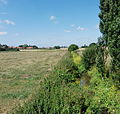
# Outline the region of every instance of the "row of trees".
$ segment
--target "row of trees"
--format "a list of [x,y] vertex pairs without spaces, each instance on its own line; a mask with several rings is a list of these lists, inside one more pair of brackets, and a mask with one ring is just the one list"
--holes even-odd
[[34,49],[38,49],[38,46],[34,45],[30,45],[24,44],[25,45],[20,45],[18,46],[25,49],[29,47],[30,47]]
[[8,45],[4,44],[5,45],[0,44],[0,51],[19,51],[19,49],[10,47]]

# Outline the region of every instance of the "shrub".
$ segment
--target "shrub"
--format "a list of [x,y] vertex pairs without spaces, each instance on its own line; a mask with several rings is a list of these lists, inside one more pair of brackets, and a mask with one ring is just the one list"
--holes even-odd
[[56,69],[60,69],[56,71],[58,71],[58,75],[64,80],[67,82],[71,82],[75,81],[75,78],[79,77],[79,74],[77,65],[74,63],[72,55],[68,52],[63,58],[60,62]]
[[68,51],[71,52],[76,50],[80,48],[75,44],[71,44],[68,48]]
[[119,99],[120,92],[117,88],[112,81],[112,80],[105,78],[101,78],[102,76],[98,71],[98,69],[94,66],[88,71],[88,75],[92,76],[91,77],[90,84],[88,87],[80,88],[82,89],[81,91],[84,96],[85,100],[85,105],[87,106],[86,113],[87,114],[114,114],[118,114],[120,111],[120,107],[119,109],[120,105],[119,103],[120,101],[120,97]]
[[97,48],[93,46],[94,47],[90,47],[85,50],[82,55],[82,60],[86,70],[89,70],[87,69],[91,68],[91,66],[93,66],[96,62],[96,50]]

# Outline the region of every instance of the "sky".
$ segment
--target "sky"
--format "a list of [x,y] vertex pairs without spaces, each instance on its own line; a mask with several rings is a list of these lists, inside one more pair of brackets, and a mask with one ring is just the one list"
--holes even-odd
[[46,47],[58,45],[64,46],[68,46],[71,44],[76,44],[80,46],[87,44],[87,45],[93,42],[97,42],[97,38],[102,34],[99,31],[99,20],[98,16],[99,10],[99,0],[0,0],[0,44],[6,44],[10,46],[17,46],[21,44],[27,44],[36,45],[40,47]]

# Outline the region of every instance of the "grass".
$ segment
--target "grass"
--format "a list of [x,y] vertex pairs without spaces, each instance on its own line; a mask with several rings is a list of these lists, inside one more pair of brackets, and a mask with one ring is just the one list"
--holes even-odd
[[21,102],[21,103],[26,100],[29,99],[30,96],[36,92],[39,87],[39,85],[41,81],[45,77],[47,77],[50,72],[51,72],[54,65],[57,64],[57,63],[66,52],[66,51],[57,50],[53,51],[47,50],[45,51],[38,51],[20,52],[1,52],[0,55],[0,113],[4,113],[11,110],[12,108]]
[[40,89],[36,92],[37,93],[33,96],[27,101],[22,105],[20,105],[10,112],[10,114],[77,114],[81,112],[81,107],[84,101],[83,100],[81,94],[80,87],[71,80],[70,79],[69,80],[70,76],[74,75],[71,71],[73,67],[72,62],[71,55],[70,53],[66,53],[65,55],[59,62],[53,70],[49,75],[48,77],[44,78],[45,79],[41,82]]

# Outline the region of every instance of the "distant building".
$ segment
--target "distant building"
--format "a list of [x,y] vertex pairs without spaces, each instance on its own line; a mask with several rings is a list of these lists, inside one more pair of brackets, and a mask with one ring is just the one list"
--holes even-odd
[[31,47],[27,47],[26,49],[33,49],[32,45]]

